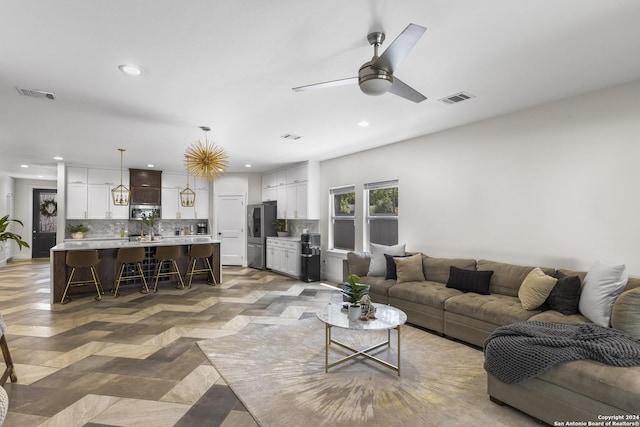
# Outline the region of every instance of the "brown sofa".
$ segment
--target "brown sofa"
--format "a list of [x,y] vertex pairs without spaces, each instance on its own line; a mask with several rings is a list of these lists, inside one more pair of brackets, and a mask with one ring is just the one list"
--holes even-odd
[[[525,310],[518,298],[518,291],[523,281],[534,267],[516,265],[486,260],[438,258],[422,255],[424,281],[403,282],[378,276],[367,276],[370,254],[350,252],[343,264],[343,277],[351,273],[359,275],[363,283],[370,284],[370,298],[375,302],[389,304],[402,310],[407,314],[409,323],[429,329],[440,334],[481,347],[486,338],[495,328],[518,321],[535,320],[573,323],[590,321],[581,314],[565,315],[553,310]],[[624,368],[608,366],[597,362],[582,360],[560,363],[541,375],[516,384],[507,384],[488,373],[488,393],[494,402],[507,404],[550,424],[559,421],[603,421],[602,416],[640,414],[640,367]],[[630,278],[623,293],[617,298],[613,306],[612,319],[613,326],[640,339],[640,278]],[[451,266],[467,270],[493,271],[490,281],[489,296],[446,287]],[[587,273],[564,270],[558,270],[568,275],[578,275],[582,281]],[[555,268],[541,268],[547,274],[554,274]]]

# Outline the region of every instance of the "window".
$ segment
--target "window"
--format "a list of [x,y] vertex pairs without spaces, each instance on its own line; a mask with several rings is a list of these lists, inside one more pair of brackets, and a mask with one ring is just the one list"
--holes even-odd
[[365,192],[365,202],[367,219],[366,224],[366,229],[364,234],[366,239],[364,247],[369,247],[369,243],[374,243],[388,245],[394,245],[398,243],[398,184],[397,180],[374,183],[365,184],[364,188]]
[[331,203],[331,226],[330,234],[333,240],[332,249],[351,250],[355,250],[355,219],[354,215],[355,211],[355,186],[342,187],[330,189]]

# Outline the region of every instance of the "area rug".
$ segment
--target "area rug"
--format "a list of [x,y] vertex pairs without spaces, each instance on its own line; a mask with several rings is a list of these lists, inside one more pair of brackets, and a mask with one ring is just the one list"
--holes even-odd
[[[333,368],[325,374],[325,325],[314,317],[291,324],[259,327],[230,336],[198,342],[205,355],[260,425],[265,427],[310,426],[454,426],[463,425],[490,426],[539,425],[536,421],[515,409],[490,402],[486,389],[486,374],[482,367],[483,355],[481,351],[406,325],[401,330],[401,376],[391,369],[367,360],[355,359]],[[350,331],[333,328],[332,336],[360,349],[385,339],[386,332]],[[391,347],[386,346],[377,353],[377,357],[394,362],[397,358],[394,330]],[[333,346],[329,354],[331,362],[347,354]]]

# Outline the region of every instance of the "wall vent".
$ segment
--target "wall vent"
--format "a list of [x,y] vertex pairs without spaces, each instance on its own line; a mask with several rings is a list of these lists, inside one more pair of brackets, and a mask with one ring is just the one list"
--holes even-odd
[[285,134],[281,136],[281,138],[286,139],[297,140],[302,138],[302,137],[297,135],[291,134]]
[[15,87],[20,95],[28,97],[43,99],[55,100],[56,98],[55,93],[44,91],[38,90],[26,89]]
[[461,102],[475,97],[476,96],[466,92],[459,92],[459,93],[440,99],[440,101],[446,104],[453,104]]

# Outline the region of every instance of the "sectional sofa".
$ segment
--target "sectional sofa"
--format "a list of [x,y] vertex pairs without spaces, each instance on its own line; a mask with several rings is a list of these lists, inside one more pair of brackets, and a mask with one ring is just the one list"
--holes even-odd
[[[369,275],[371,254],[350,252],[343,264],[343,275],[358,274],[362,282],[370,285],[371,301],[392,305],[407,313],[409,323],[431,330],[441,335],[480,347],[492,331],[498,327],[520,321],[533,320],[572,323],[591,321],[581,313],[564,314],[545,306],[535,309],[525,309],[518,296],[521,286],[535,267],[516,265],[487,260],[435,258],[420,254],[411,254],[422,258],[422,271],[401,275],[399,270],[395,279]],[[587,360],[560,363],[541,375],[516,384],[505,384],[488,372],[488,393],[492,401],[501,404],[505,403],[552,425],[558,422],[577,421],[603,421],[605,416],[631,416],[640,414],[640,367],[614,367]],[[611,314],[611,325],[630,335],[640,339],[640,279],[629,278],[623,291],[615,300]],[[465,291],[451,287],[450,274],[470,271],[479,276],[490,276],[488,287],[478,293]],[[585,279],[586,272],[540,268],[544,275]]]

